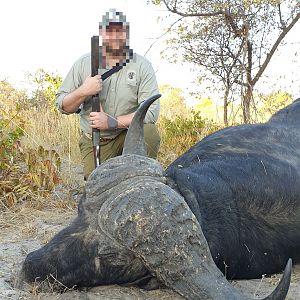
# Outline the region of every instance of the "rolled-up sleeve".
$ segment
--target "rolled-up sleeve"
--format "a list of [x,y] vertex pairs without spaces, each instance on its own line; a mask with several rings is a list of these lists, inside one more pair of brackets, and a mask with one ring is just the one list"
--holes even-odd
[[[159,93],[156,77],[152,66],[151,63],[147,63],[142,66],[141,71],[141,81],[139,86],[138,95],[138,104],[140,104],[144,101],[150,97]],[[144,123],[153,123],[157,122],[159,116],[160,104],[159,100],[156,100],[149,108],[145,117]]]
[[56,106],[59,111],[64,114],[71,114],[63,110],[63,101],[65,96],[72,92],[79,87],[82,83],[82,73],[80,59],[79,60],[75,62],[71,69],[65,78],[62,84],[58,90],[56,94]]

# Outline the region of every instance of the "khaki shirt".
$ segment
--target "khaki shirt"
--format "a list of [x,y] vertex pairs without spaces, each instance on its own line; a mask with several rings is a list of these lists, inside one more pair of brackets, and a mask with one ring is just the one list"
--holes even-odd
[[[104,112],[114,117],[125,115],[135,112],[140,104],[149,97],[159,93],[155,73],[150,62],[145,58],[135,53],[132,59],[119,71],[115,73],[103,82],[103,87],[99,95],[101,104],[103,108]],[[91,73],[91,54],[86,54],[79,58],[74,64],[64,80],[56,95],[56,106],[62,113],[69,114],[63,110],[62,107],[63,100],[66,95],[78,88]],[[80,126],[82,131],[90,135],[92,131],[90,126],[89,115],[92,109],[92,97],[90,96],[85,99],[81,106],[80,119]],[[150,107],[145,118],[145,123],[155,123],[159,115],[159,100],[156,100]],[[114,130],[101,130],[101,137],[113,138],[117,136],[123,129]],[[109,69],[98,69],[101,75]]]

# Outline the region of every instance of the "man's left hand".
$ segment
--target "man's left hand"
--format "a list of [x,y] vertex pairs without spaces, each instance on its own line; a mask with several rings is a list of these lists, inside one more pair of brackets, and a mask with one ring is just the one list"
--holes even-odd
[[91,128],[96,128],[102,130],[106,130],[108,129],[108,125],[107,118],[108,120],[107,114],[102,111],[98,112],[91,112],[90,115]]

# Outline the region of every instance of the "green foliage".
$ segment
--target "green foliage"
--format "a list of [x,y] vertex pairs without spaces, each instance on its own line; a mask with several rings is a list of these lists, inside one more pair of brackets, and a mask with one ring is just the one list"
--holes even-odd
[[268,114],[273,114],[279,110],[286,106],[292,102],[292,98],[290,94],[286,92],[279,91],[266,95],[261,95],[261,99],[263,104],[263,109],[264,111],[270,113]]
[[148,4],[150,2],[155,5],[157,5],[161,4],[161,0],[148,0]]
[[59,87],[62,83],[62,79],[59,75],[52,73],[48,73],[43,69],[39,69],[33,74],[29,74],[29,78],[31,82],[35,87],[34,92],[33,90],[31,101],[34,106],[39,107],[44,107],[48,108],[52,111],[56,111],[55,100],[55,96],[57,91]]
[[52,191],[55,185],[61,181],[59,174],[61,167],[61,160],[59,154],[54,150],[49,150],[45,149],[40,145],[37,150],[33,149],[29,149],[25,154],[25,161],[28,171],[26,175],[27,180],[30,184],[33,190],[46,191]]
[[[4,144],[5,151],[0,154],[5,157],[3,161],[1,156],[0,173],[0,212],[3,207],[10,208],[25,200],[30,201],[42,196],[48,195],[61,180],[58,175],[60,171],[60,158],[57,152],[45,150],[42,146],[37,149],[29,149],[24,152],[18,143],[19,147],[14,149],[14,145],[20,134],[11,131],[13,138],[1,139],[1,150]],[[18,160],[14,159],[17,155]]]
[[23,186],[19,184],[18,176],[19,168],[17,162],[20,158],[20,139],[24,133],[24,124],[23,119],[17,115],[10,117],[4,110],[0,117],[0,206],[9,207],[13,206],[17,201],[21,193],[23,197],[26,192],[26,187],[24,191]]
[[0,172],[5,169],[9,167],[9,165],[13,164],[16,159],[17,159],[18,153],[17,149],[20,142],[20,138],[24,135],[24,130],[25,122],[21,117],[17,115],[10,117],[3,110],[3,114],[0,117]]
[[167,167],[172,161],[185,152],[192,146],[203,138],[207,135],[221,128],[221,126],[207,120],[205,120],[201,117],[199,112],[191,110],[189,114],[185,116],[178,115],[171,119],[164,117],[160,118],[159,126],[162,140],[161,145],[159,156],[159,160],[163,166]]
[[261,94],[258,96],[259,102],[257,106],[259,121],[263,122],[268,120],[274,113],[291,103],[292,103],[292,97],[289,93],[281,91],[277,91],[270,94],[265,95]]
[[216,120],[216,103],[209,97],[205,97],[207,98],[198,98],[195,107],[194,105],[194,110],[198,112],[202,117],[213,120]]
[[[26,149],[22,147],[22,139],[27,131],[29,122],[24,118],[33,113],[28,113],[28,103],[24,93],[17,90],[3,80],[0,84],[2,92],[0,99],[0,106],[1,110],[0,119],[0,211],[4,208],[8,209],[25,200],[31,200],[36,198],[41,195],[49,193],[60,180],[58,174],[60,170],[60,156],[54,151],[49,151],[41,147],[36,150],[30,148]],[[23,102],[19,103],[20,98]]]
[[205,122],[201,117],[199,112],[192,111],[191,115],[188,117],[177,115],[174,119],[170,119],[162,117],[160,121],[160,124],[164,127],[165,131],[165,134],[175,137],[176,136],[180,136],[186,134],[187,134],[194,137],[198,137],[202,130],[205,126]]

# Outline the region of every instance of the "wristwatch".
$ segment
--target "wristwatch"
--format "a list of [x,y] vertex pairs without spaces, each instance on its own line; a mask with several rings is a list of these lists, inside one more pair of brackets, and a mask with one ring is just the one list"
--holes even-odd
[[111,117],[113,116],[108,115],[107,123],[108,125],[108,129],[113,130],[118,128],[118,124],[117,119],[116,117]]

